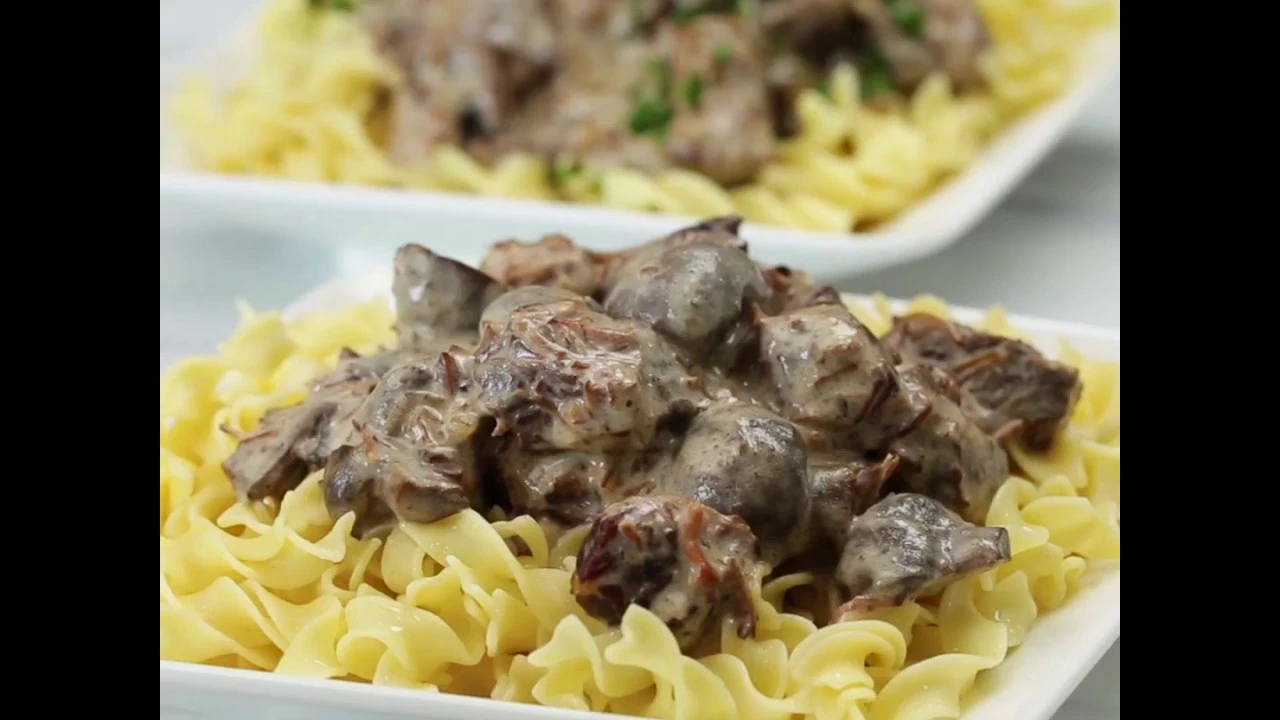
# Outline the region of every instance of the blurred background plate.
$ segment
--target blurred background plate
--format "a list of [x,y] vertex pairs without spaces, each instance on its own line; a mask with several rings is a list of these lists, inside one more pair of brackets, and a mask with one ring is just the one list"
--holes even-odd
[[[175,83],[189,70],[201,70],[223,83],[243,72],[254,44],[254,21],[258,3],[241,0],[219,3],[167,0],[161,4],[160,153],[160,201],[163,210],[200,222],[211,232],[252,233],[276,240],[368,245],[384,249],[412,240],[468,262],[476,262],[490,243],[509,237],[533,238],[545,232],[560,230],[586,246],[609,249],[635,244],[699,219],[552,202],[514,200],[416,190],[399,190],[203,173],[189,169],[166,112]],[[1118,30],[1098,38],[1072,91],[1008,127],[970,167],[906,213],[872,232],[833,234],[747,224],[744,231],[751,238],[752,254],[763,262],[801,267],[827,283],[903,264],[937,253],[969,233],[1058,143],[1089,106],[1091,100],[1119,75],[1120,45]]]

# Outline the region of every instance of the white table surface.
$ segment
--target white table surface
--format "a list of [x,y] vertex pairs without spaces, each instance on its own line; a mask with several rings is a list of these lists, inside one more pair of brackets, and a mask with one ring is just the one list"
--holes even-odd
[[[1120,328],[1120,87],[1119,80],[1100,97],[1055,152],[970,235],[946,251],[915,263],[860,277],[840,289],[855,292],[881,291],[899,298],[930,291],[954,303],[981,307],[998,302],[1013,312]],[[235,326],[234,300],[241,298],[260,308],[277,308],[338,273],[353,253],[366,257],[371,249],[329,244],[285,244],[276,239],[223,235],[169,214],[160,206],[160,368],[187,354],[210,352]],[[245,0],[160,0],[160,82],[176,73],[189,53],[236,21],[250,4]],[[1054,720],[1108,719],[1120,717],[1120,646],[1118,641],[1062,708]]]

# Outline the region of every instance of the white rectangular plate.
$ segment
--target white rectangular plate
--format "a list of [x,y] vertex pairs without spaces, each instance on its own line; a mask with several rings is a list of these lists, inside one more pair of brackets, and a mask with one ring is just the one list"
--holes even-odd
[[[188,718],[270,718],[274,720],[356,720],[360,718],[466,720],[598,720],[623,717],[329,680],[304,679],[261,672],[160,661],[160,712],[165,720]],[[1117,567],[1085,575],[1083,587],[1062,607],[1038,619],[1023,642],[999,667],[980,676],[972,705],[967,708],[962,720],[1048,720],[1120,635],[1120,573]],[[1088,357],[1104,361],[1120,361],[1120,331],[1010,314],[1010,323],[1030,336],[1030,341],[1048,355],[1055,356],[1063,338]],[[354,277],[337,279],[305,295],[284,312],[291,319],[384,296],[390,303],[391,271],[389,265]],[[960,322],[976,322],[984,314],[981,310],[953,307],[952,311]],[[895,312],[906,303],[893,301]],[[848,296],[869,303],[869,297]]]
[[[183,158],[182,145],[167,114],[173,88],[162,85],[160,92],[160,199],[167,211],[196,217],[231,230],[316,240],[354,239],[387,244],[424,241],[446,254],[471,263],[478,263],[480,251],[496,240],[511,237],[528,238],[536,229],[563,231],[584,246],[606,250],[632,245],[702,219],[652,214],[557,202],[546,202],[213,174],[191,170]],[[894,221],[873,232],[840,234],[748,225],[753,256],[764,262],[803,268],[822,281],[832,281],[909,262],[938,252],[961,238],[996,206],[1057,144],[1099,91],[1120,73],[1120,39],[1118,29],[1099,37],[1086,57],[1073,90],[1009,127],[987,148],[974,165]],[[222,79],[244,66],[253,46],[252,18],[198,57],[187,70],[201,69]]]

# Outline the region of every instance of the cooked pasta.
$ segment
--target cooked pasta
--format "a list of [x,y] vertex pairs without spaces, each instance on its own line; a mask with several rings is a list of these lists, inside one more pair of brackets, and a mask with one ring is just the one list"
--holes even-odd
[[894,218],[971,164],[987,142],[1014,119],[1069,89],[1083,49],[1096,32],[1119,23],[1115,0],[980,0],[978,4],[993,41],[980,66],[989,88],[957,98],[946,75],[934,74],[917,89],[903,108],[872,107],[861,99],[859,74],[848,64],[838,66],[822,89],[808,88],[794,102],[800,133],[781,144],[775,156],[751,181],[728,189],[702,173],[678,168],[650,174],[617,166],[559,181],[545,159],[531,154],[510,153],[488,166],[451,145],[439,145],[420,162],[396,163],[387,152],[387,113],[380,99],[401,82],[351,13],[322,9],[307,0],[269,0],[258,23],[258,51],[246,76],[219,88],[207,77],[191,76],[180,89],[171,107],[192,163],[200,169],[306,180],[426,189],[507,197],[566,200],[625,209],[704,217],[735,213],[764,224],[840,233]]
[[[1009,478],[998,491],[985,522],[1008,529],[1013,560],[976,577],[954,583],[939,595],[818,628],[801,608],[788,605],[789,591],[812,583],[808,574],[785,575],[754,584],[753,595],[759,618],[754,637],[742,639],[726,625],[712,653],[684,655],[668,627],[648,610],[633,604],[613,630],[583,611],[570,593],[570,579],[582,533],[569,533],[553,545],[529,516],[485,518],[471,509],[431,524],[402,523],[383,540],[352,538],[353,512],[333,521],[325,507],[318,471],[278,502],[238,503],[221,466],[234,444],[226,432],[251,431],[266,409],[298,401],[314,374],[335,364],[340,347],[369,348],[392,344],[392,312],[383,300],[293,322],[244,309],[240,327],[215,356],[184,360],[160,381],[160,658],[574,708],[672,719],[821,720],[923,720],[958,717],[961,701],[979,673],[997,665],[1022,642],[1037,617],[1066,603],[1087,567],[1119,559],[1119,364],[1094,362],[1067,348],[1061,356],[1080,370],[1085,390],[1065,435],[1049,455],[1015,454],[1027,476]],[[854,310],[879,335],[888,330],[892,317],[883,301]],[[988,332],[1011,335],[1015,332],[997,308],[980,325]],[[935,297],[914,300],[912,310],[945,315],[948,308]]]

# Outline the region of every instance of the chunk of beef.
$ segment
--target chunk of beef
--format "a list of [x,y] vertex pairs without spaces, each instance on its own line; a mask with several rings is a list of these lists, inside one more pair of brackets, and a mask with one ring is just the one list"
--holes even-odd
[[666,22],[660,27],[655,42],[660,61],[669,63],[671,95],[667,100],[672,116],[665,148],[676,164],[696,170],[723,185],[731,186],[749,181],[772,159],[776,144],[768,88],[765,79],[767,62],[762,40],[753,26],[736,14],[702,14],[688,22]]
[[810,505],[807,481],[807,456],[801,436],[792,424],[764,408],[733,400],[715,402],[694,418],[671,466],[656,473],[659,492],[689,498],[726,515],[735,516],[746,522],[759,541],[763,560],[775,565],[804,546]]
[[659,419],[676,403],[695,403],[702,395],[699,383],[678,363],[674,350],[650,329],[592,311],[582,301],[567,301],[516,308],[503,329],[491,336],[478,348],[476,373],[479,408],[498,419],[497,434],[514,433],[521,448],[532,451],[621,449],[632,444],[643,446],[653,435]]
[[563,57],[556,75],[548,87],[533,95],[510,120],[502,134],[484,145],[470,148],[487,161],[514,152],[528,152],[547,157],[560,167],[580,168],[592,174],[618,167],[627,167],[648,173],[656,173],[670,164],[661,143],[652,135],[631,132],[631,119],[637,108],[636,94],[651,91],[648,87],[656,80],[650,69],[655,53],[646,39],[614,38],[608,35],[585,33],[567,35],[561,32],[559,49]]
[[1001,527],[980,527],[967,523],[935,500],[920,494],[894,494],[878,503],[854,521],[849,528],[835,578],[847,602],[835,613],[836,622],[854,613],[901,604],[907,600],[936,593],[955,580],[991,569],[1010,560],[1011,550],[1007,530]]
[[741,351],[754,337],[755,329],[750,320],[751,309],[768,299],[768,289],[758,267],[741,251],[725,245],[690,244],[668,247],[646,264],[629,264],[632,272],[620,276],[605,302],[605,311],[615,317],[633,320],[653,328],[686,353],[695,362],[729,369],[735,364]]
[[869,460],[860,453],[848,451],[828,451],[823,453],[815,453],[809,460],[807,479],[812,509],[811,532],[811,547],[821,552],[839,551],[853,518],[863,513],[881,498],[887,481],[897,471],[899,460],[895,455],[888,455],[878,461]]
[[594,301],[561,288],[532,285],[516,288],[504,293],[487,306],[481,316],[480,331],[482,338],[488,338],[501,331],[506,327],[512,313],[521,308],[566,302],[599,312],[602,308]]
[[241,500],[278,499],[301,483],[308,473],[323,467],[333,449],[344,442],[351,430],[351,418],[391,364],[402,357],[401,353],[392,352],[363,357],[348,349],[343,351],[337,368],[313,381],[308,397],[296,405],[268,410],[254,431],[238,436],[237,449],[221,464]]
[[738,249],[745,253],[749,250],[747,244],[738,234],[742,221],[740,216],[731,215],[711,218],[690,226],[682,227],[671,233],[617,254],[617,259],[609,265],[602,284],[603,297],[607,297],[617,283],[623,278],[632,276],[642,267],[653,264],[665,251],[675,247],[700,244],[723,245]]
[[1064,364],[1049,360],[1027,343],[986,333],[923,313],[895,318],[893,329],[884,340],[885,346],[906,361],[931,365],[945,370],[990,414],[983,421],[988,431],[1000,435],[1011,434],[1010,423],[1017,423],[1019,436],[1028,448],[1037,451],[1047,450],[1068,422],[1082,391],[1078,370]]
[[946,388],[947,377],[941,370],[923,365],[899,366],[898,373],[901,385],[909,396],[923,399],[925,411],[909,432],[895,439],[888,450],[900,458],[901,463],[894,482],[910,490],[939,500],[957,511],[975,520],[983,517],[995,492],[1008,477],[1008,457],[995,438],[988,434],[949,397]]
[[844,306],[844,302],[839,292],[829,285],[817,285],[809,274],[803,271],[783,266],[763,268],[762,272],[772,296],[767,307],[770,314],[780,314],[794,310],[819,305],[831,305]]
[[387,532],[396,520],[430,523],[468,508],[483,509],[483,454],[477,452],[477,442],[492,425],[471,407],[466,391],[470,385],[470,357],[459,351],[441,353],[433,360],[413,359],[388,372],[361,406],[352,423],[354,431],[346,443],[334,450],[328,460],[323,481],[326,505],[335,518],[353,510],[357,514],[354,535],[364,537]]
[[770,113],[774,134],[779,138],[790,138],[799,134],[802,129],[799,118],[795,111],[796,103],[803,92],[820,84],[821,77],[811,64],[807,62],[796,52],[781,52],[769,60],[765,73],[765,77]]
[[481,270],[502,284],[512,287],[535,285],[562,289],[578,295],[591,296],[596,295],[612,256],[589,251],[577,246],[568,237],[558,234],[546,235],[535,243],[523,243],[516,240],[502,241],[491,246],[481,265]]
[[674,496],[658,495],[625,499],[608,507],[593,524],[579,553],[571,582],[575,599],[589,614],[611,624],[618,624],[632,603],[647,608],[668,625],[683,650],[690,650],[726,609],[737,625],[738,635],[745,638],[754,635],[756,616],[751,599],[750,577],[756,555],[755,538],[745,523],[692,500]]
[[875,46],[886,63],[894,86],[904,93],[910,93],[933,72],[941,72],[947,75],[956,89],[965,92],[980,89],[986,85],[978,61],[991,43],[981,12],[974,0],[896,0],[892,4],[879,0],[850,0],[851,5],[869,29]]
[[511,112],[529,92],[545,81],[558,55],[553,28],[540,3],[526,0],[384,0],[362,4],[358,15],[370,34],[380,55],[399,71],[401,86],[391,100],[389,150],[395,159],[409,164],[428,160],[432,149],[441,144],[461,144],[468,140],[492,136],[498,132]]
[[529,452],[516,447],[503,447],[498,454],[498,467],[512,510],[518,514],[527,514],[539,520],[554,522],[565,529],[587,523],[599,516],[603,508],[601,492],[614,463],[614,458],[602,453],[575,451]]
[[884,446],[887,441],[909,430],[918,414],[902,408],[893,363],[873,334],[841,304],[818,304],[760,320],[761,356],[768,364],[783,413],[794,422],[813,428],[816,433],[865,450]]
[[396,327],[400,347],[425,352],[444,350],[454,343],[470,346],[474,344],[481,316],[485,308],[506,289],[485,274],[449,258],[440,256],[419,245],[409,244],[399,248],[395,254],[393,289],[397,315]]
[[792,49],[803,54],[807,60],[823,62],[834,48],[848,43],[857,30],[857,19],[849,0],[766,0],[762,7],[760,19],[764,31],[776,46]]

